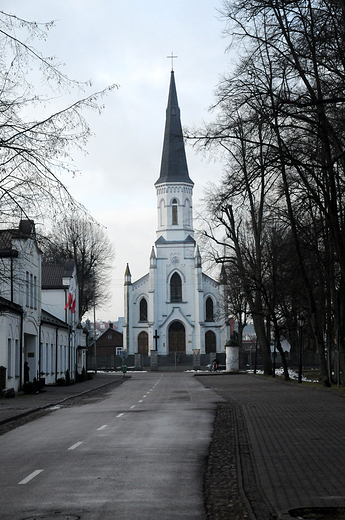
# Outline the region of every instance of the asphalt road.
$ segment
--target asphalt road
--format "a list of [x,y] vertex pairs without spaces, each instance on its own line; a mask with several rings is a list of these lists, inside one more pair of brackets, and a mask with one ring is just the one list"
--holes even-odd
[[205,518],[203,491],[203,478],[206,457],[211,439],[216,403],[220,398],[211,390],[198,383],[189,373],[137,373],[121,386],[109,392],[104,399],[88,399],[82,404],[61,408],[5,434],[0,438],[0,520],[44,519],[49,520],[118,520],[173,520],[178,519],[201,520]]

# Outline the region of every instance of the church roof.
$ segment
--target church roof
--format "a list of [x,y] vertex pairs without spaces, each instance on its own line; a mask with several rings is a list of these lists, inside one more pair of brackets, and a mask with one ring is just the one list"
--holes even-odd
[[155,185],[168,182],[183,182],[194,185],[189,176],[185,151],[180,114],[180,110],[178,104],[176,88],[174,76],[174,71],[171,71],[171,76],[167,108],[166,113],[166,120],[163,147],[160,176]]

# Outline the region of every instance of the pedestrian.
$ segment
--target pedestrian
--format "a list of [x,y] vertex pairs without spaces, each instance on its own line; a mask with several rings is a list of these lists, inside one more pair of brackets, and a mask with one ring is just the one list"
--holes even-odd
[[215,371],[217,371],[218,367],[218,359],[216,355],[213,361],[214,372]]
[[24,364],[24,383],[30,382],[29,381],[29,370],[30,370],[27,360]]

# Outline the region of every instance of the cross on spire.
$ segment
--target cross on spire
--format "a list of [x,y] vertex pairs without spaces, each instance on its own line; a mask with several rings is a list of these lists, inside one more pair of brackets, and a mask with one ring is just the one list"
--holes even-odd
[[173,51],[172,51],[170,56],[167,56],[167,58],[171,59],[171,68],[172,72],[174,70],[173,67],[173,59],[178,58],[178,56],[174,56],[173,53]]

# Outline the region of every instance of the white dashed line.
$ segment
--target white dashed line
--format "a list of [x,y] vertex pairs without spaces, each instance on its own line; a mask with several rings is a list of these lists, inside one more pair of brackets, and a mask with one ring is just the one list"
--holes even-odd
[[118,418],[124,415],[124,413],[121,413],[116,416]]
[[108,426],[107,425],[103,425],[96,430],[99,431],[104,429]]
[[140,403],[144,401],[140,400],[138,402]]
[[75,444],[68,448],[68,450],[73,450],[75,449],[83,443],[83,441],[82,441],[75,443]]
[[135,405],[133,405],[129,408],[131,409],[135,408]]
[[34,478],[44,470],[42,469],[38,470],[36,470],[32,473],[26,477],[26,478],[19,482],[19,485],[26,484]]

